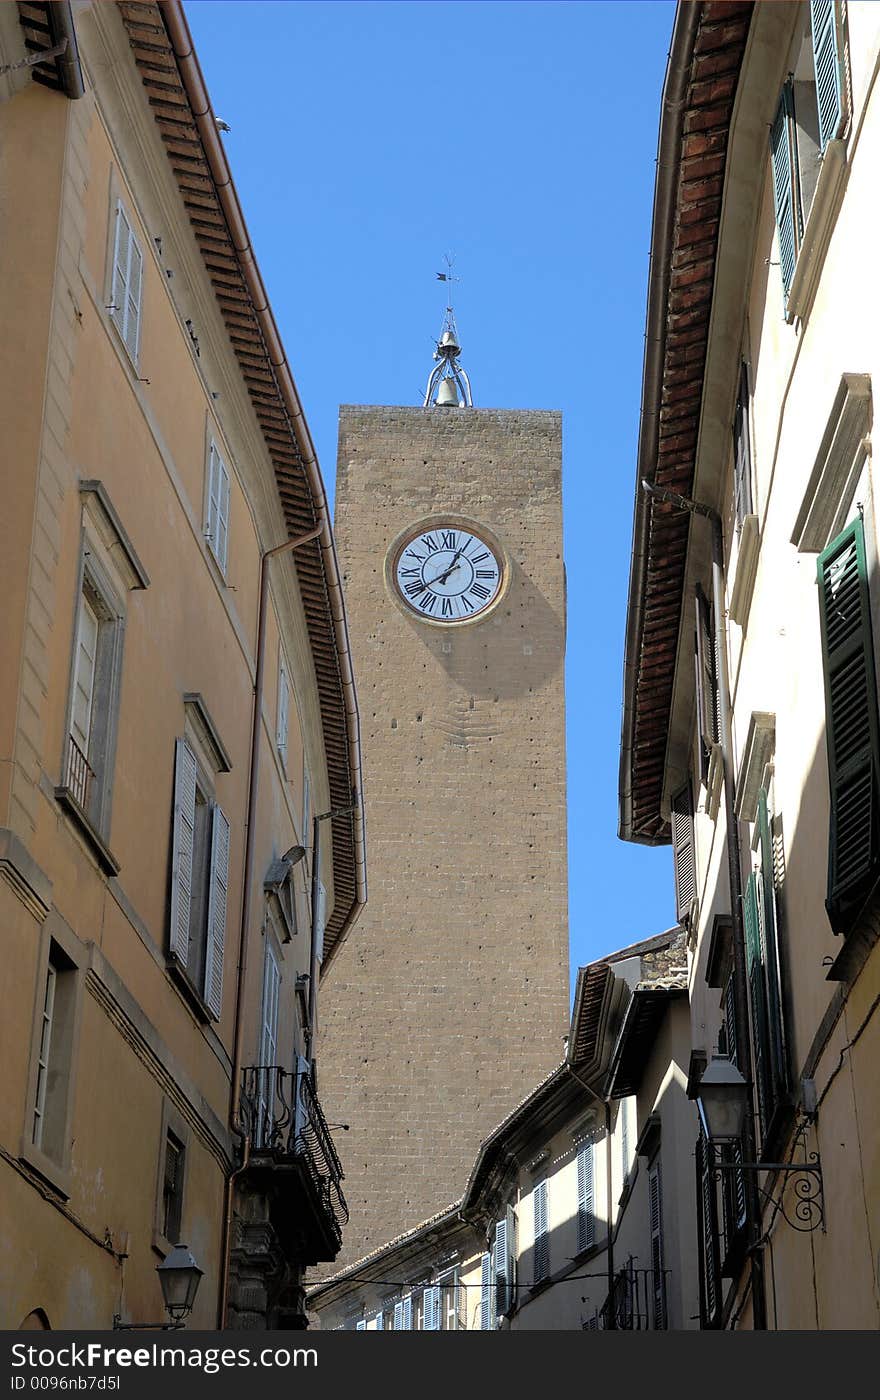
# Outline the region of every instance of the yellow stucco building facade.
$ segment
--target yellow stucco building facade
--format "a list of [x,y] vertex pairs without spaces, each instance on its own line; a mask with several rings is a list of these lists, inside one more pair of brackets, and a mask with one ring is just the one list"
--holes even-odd
[[0,273],[6,332],[0,350],[3,480],[0,646],[0,1032],[5,1086],[0,1115],[0,1325],[91,1328],[164,1319],[156,1269],[174,1245],[185,1242],[203,1273],[191,1320],[197,1326],[300,1326],[302,1267],[334,1256],[346,1218],[341,1172],[315,1091],[316,984],[365,901],[357,709],[333,539],[317,464],[179,5],[7,5],[0,11],[0,174],[4,224]]

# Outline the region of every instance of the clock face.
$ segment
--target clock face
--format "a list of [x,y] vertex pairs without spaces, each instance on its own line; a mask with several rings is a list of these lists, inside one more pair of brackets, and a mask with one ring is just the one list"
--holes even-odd
[[502,565],[499,552],[471,529],[441,522],[404,538],[399,548],[393,571],[394,580],[402,600],[418,617],[441,623],[466,622],[486,611],[498,596],[502,583]]

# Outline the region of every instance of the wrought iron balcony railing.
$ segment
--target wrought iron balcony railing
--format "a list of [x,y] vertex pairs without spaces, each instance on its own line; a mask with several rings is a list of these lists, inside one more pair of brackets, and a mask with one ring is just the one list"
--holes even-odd
[[69,734],[66,764],[65,785],[72,796],[84,812],[88,811],[92,783],[95,775],[86,758],[73,736]]
[[280,1163],[296,1161],[305,1169],[315,1191],[339,1233],[350,1216],[340,1184],[344,1175],[309,1073],[303,1070],[291,1072],[277,1066],[251,1066],[242,1071],[241,1129],[249,1136],[251,1157],[269,1157]]
[[598,1312],[596,1320],[583,1324],[605,1330],[665,1330],[667,1325],[666,1300],[666,1270],[640,1269],[631,1260],[616,1274],[611,1292]]

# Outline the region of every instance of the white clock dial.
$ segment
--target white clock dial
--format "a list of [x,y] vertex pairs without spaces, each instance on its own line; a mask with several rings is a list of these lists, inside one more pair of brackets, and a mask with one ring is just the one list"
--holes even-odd
[[476,533],[460,526],[440,522],[405,539],[399,550],[394,569],[394,579],[401,598],[412,611],[424,619],[442,623],[462,622],[476,617],[490,607],[498,595],[502,584],[502,564],[495,549]]

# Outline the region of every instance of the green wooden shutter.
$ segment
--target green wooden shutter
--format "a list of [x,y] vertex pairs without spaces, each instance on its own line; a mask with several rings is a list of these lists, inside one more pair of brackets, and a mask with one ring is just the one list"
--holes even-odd
[[761,947],[767,1008],[768,1041],[774,1102],[778,1103],[788,1088],[788,1080],[783,1011],[781,995],[781,977],[775,895],[774,857],[766,793],[762,788],[758,795],[757,821],[761,864],[759,902]]
[[758,1093],[759,1114],[764,1134],[766,1134],[773,1108],[772,1079],[760,938],[760,919],[758,903],[758,875],[753,871],[747,884],[744,901],[747,965],[753,1041],[754,1075]]
[[842,124],[843,112],[841,69],[834,0],[811,0],[811,22],[819,127],[820,147],[823,153],[828,142],[839,136]]
[[826,730],[830,791],[829,876],[826,906],[834,931],[845,934],[877,878],[879,857],[877,788],[880,750],[874,656],[863,523],[857,518],[818,557],[820,614],[826,696]]
[[693,804],[689,781],[672,799],[671,806],[677,909],[677,916],[680,922],[687,921],[696,895],[696,875],[694,835]]
[[780,264],[784,295],[786,304],[794,272],[799,239],[802,232],[799,214],[799,202],[796,196],[792,135],[793,123],[793,98],[790,80],[785,84],[771,128],[770,140],[775,214],[779,238]]

